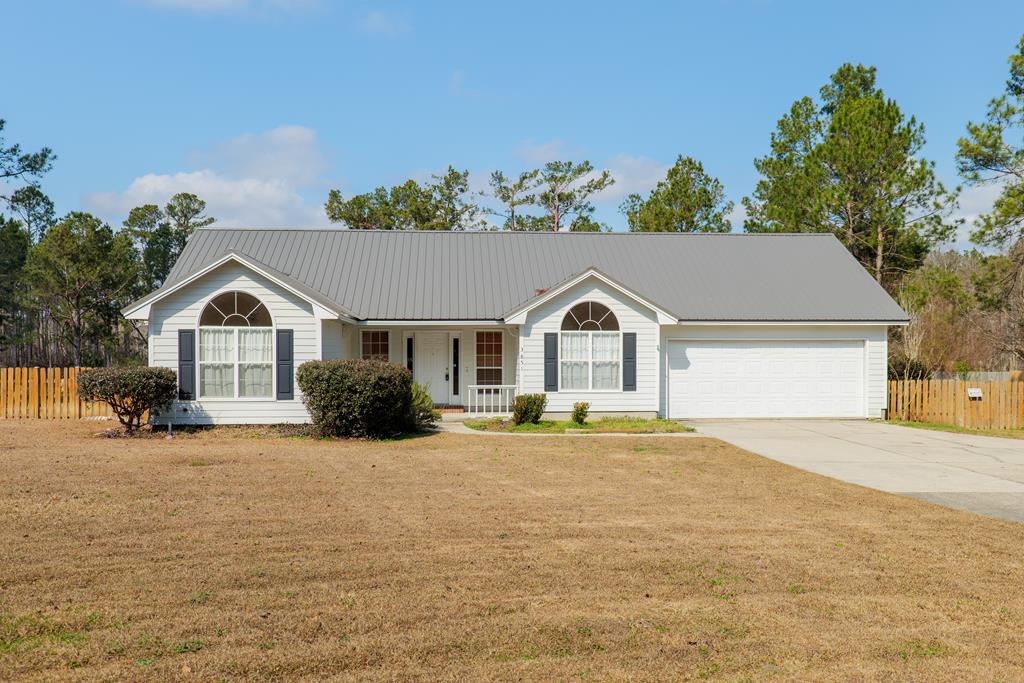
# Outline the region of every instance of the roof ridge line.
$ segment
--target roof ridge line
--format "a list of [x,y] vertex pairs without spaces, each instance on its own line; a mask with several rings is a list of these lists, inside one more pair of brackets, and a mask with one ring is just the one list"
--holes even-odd
[[335,228],[244,228],[211,226],[198,229],[195,233],[206,232],[288,232],[302,233],[319,232],[376,235],[396,235],[403,234],[451,236],[462,235],[506,235],[539,236],[549,235],[590,237],[607,236],[631,236],[702,237],[833,237],[831,232],[759,232],[754,233],[740,232],[717,233],[697,232],[654,232],[650,231],[634,232],[627,231],[583,232],[561,231],[557,232],[545,231],[478,230],[460,231],[434,230],[391,230]]

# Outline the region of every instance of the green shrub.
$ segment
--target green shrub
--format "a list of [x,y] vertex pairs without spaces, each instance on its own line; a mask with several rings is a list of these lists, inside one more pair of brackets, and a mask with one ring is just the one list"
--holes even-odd
[[547,404],[547,396],[544,394],[522,394],[516,396],[513,401],[513,421],[516,425],[527,423],[539,423]]
[[434,409],[434,403],[427,388],[413,381],[411,392],[411,410],[412,414],[411,421],[413,428],[418,431],[422,431],[434,427],[441,417],[441,412]]
[[581,425],[585,424],[588,415],[590,404],[587,402],[576,402],[574,405],[571,418],[574,423]]
[[319,436],[351,436],[373,438],[387,438],[412,429],[412,376],[408,369],[398,365],[380,361],[358,360],[329,360],[304,362],[297,371],[297,381],[313,423],[315,433]]
[[155,412],[168,407],[177,396],[177,377],[173,370],[166,368],[144,367],[115,367],[83,371],[78,377],[78,391],[81,401],[106,401],[129,435],[140,426],[142,417],[147,411]]

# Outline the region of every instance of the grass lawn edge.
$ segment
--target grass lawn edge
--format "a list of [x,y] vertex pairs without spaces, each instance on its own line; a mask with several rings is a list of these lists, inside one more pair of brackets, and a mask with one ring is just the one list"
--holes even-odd
[[542,420],[537,423],[513,424],[510,418],[488,418],[467,420],[463,423],[467,428],[477,431],[494,433],[561,434],[642,434],[665,433],[691,433],[697,431],[692,427],[670,420],[655,418],[603,417],[580,425],[569,420]]
[[918,429],[978,436],[987,436],[999,438],[1020,440],[1024,438],[1024,429],[1005,429],[1001,430],[991,429],[976,429],[940,423],[893,420],[880,421],[887,424]]

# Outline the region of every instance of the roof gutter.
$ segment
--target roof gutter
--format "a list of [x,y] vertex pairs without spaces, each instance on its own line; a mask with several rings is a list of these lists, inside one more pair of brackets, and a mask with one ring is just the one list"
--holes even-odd
[[426,320],[422,319],[406,320],[398,319],[388,320],[369,319],[358,321],[352,324],[362,327],[382,327],[386,326],[395,327],[451,326],[470,326],[474,327],[503,326],[509,324],[502,320],[460,320],[456,319],[434,320]]
[[842,326],[859,325],[882,326],[906,326],[910,320],[686,320],[680,319],[676,324],[691,326]]

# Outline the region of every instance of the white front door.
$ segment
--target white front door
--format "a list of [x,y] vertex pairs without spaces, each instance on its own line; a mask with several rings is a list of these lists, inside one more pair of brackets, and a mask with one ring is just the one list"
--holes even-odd
[[815,340],[787,341],[694,341],[671,341],[668,348],[669,376],[669,417],[676,418],[864,417],[865,413],[864,394],[864,340],[837,341]]
[[447,404],[449,400],[449,363],[448,359],[449,337],[448,332],[416,332],[414,339],[414,355],[413,364],[415,381],[427,388],[435,404]]

